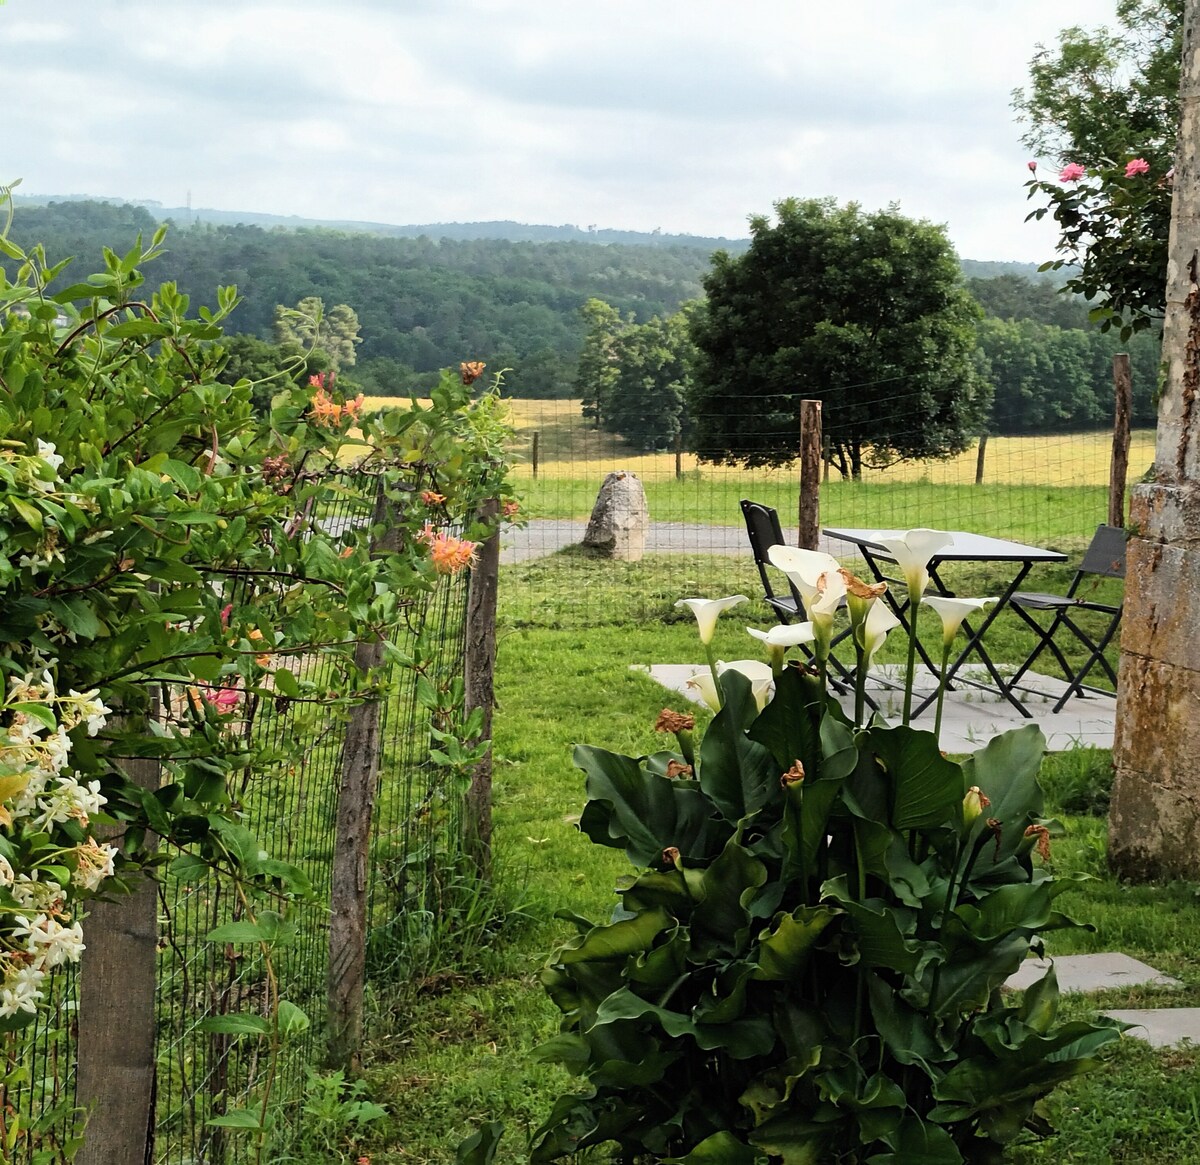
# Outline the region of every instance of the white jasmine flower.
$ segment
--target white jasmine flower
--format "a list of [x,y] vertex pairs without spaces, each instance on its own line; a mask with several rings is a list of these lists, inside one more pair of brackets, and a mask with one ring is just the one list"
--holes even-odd
[[57,477],[57,472],[64,462],[64,458],[57,453],[56,444],[37,439],[37,456],[51,467]]
[[7,969],[3,979],[0,983],[0,1018],[9,1018],[21,1010],[31,1014],[35,1012],[37,1003],[42,997],[41,986],[46,973],[38,967],[21,965],[12,965]]

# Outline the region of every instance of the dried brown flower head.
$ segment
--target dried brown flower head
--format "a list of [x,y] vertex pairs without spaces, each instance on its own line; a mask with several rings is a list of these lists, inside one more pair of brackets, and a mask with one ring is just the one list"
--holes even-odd
[[791,785],[801,783],[805,778],[805,772],[804,767],[801,761],[797,759],[789,770],[782,774],[780,781],[781,786],[785,788]]
[[695,719],[693,715],[675,712],[667,707],[661,710],[654,726],[655,732],[666,732],[677,733],[683,731],[692,731],[695,726]]
[[869,584],[844,568],[840,568],[839,572],[846,586],[847,592],[857,598],[864,599],[875,599],[881,597],[888,589],[887,583],[882,581],[874,584]]
[[673,779],[680,778],[690,778],[694,771],[693,766],[674,760],[670,760],[667,765],[665,774],[667,778]]
[[677,847],[671,846],[665,848],[662,852],[662,863],[666,866],[674,866],[678,861],[680,857],[680,852]]
[[1051,857],[1050,846],[1050,835],[1048,827],[1042,824],[1031,824],[1024,832],[1024,838],[1036,838],[1035,848],[1039,856],[1044,862],[1049,862]]
[[464,385],[471,385],[482,376],[486,366],[484,362],[476,361],[460,363],[460,376]]

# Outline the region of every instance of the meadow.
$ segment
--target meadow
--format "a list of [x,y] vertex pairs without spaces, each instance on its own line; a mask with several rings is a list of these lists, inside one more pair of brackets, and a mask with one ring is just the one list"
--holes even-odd
[[[375,996],[368,1078],[373,1096],[392,1107],[388,1123],[355,1147],[375,1165],[448,1165],[460,1140],[482,1121],[501,1120],[508,1126],[495,1163],[511,1165],[527,1160],[526,1139],[572,1079],[536,1057],[535,1048],[555,1034],[557,1015],[538,982],[546,954],[571,931],[555,912],[566,911],[603,921],[613,908],[613,883],[627,868],[617,852],[591,845],[576,827],[583,800],[583,778],[571,765],[572,745],[583,742],[637,755],[662,746],[652,727],[658,710],[673,699],[630,664],[698,659],[694,620],[673,607],[674,598],[692,593],[704,556],[651,556],[637,564],[603,562],[567,553],[502,569],[495,747],[497,883],[484,904],[491,921],[464,944],[447,933],[441,963],[398,998]],[[1135,989],[1067,1000],[1066,1011],[1082,1017],[1101,1007],[1200,1006],[1200,964],[1195,956],[1196,892],[1192,885],[1128,886],[1111,877],[1104,866],[1105,822],[1112,759],[1106,750],[1083,748],[1048,757],[1042,771],[1050,808],[1066,828],[1051,857],[1056,871],[1085,873],[1091,880],[1063,896],[1064,910],[1095,928],[1052,935],[1051,954],[1121,949],[1182,980],[1182,991]],[[1172,1165],[1200,1158],[1200,1055],[1188,1048],[1159,1053],[1126,1039],[1098,1070],[1051,1093],[1048,1111],[1059,1132],[1043,1143],[1018,1145],[1009,1156],[1012,1165],[1070,1162]],[[756,601],[722,617],[717,647],[727,657],[753,654],[744,627],[766,624],[765,609]],[[1015,628],[1000,628],[991,643],[1002,659],[1017,660],[1028,645]],[[524,596],[534,587],[549,596],[536,621],[513,617],[525,611]],[[1067,572],[1059,567],[1037,585],[1061,587]],[[973,594],[986,577],[963,578]],[[587,605],[579,603],[580,579],[586,576]]]

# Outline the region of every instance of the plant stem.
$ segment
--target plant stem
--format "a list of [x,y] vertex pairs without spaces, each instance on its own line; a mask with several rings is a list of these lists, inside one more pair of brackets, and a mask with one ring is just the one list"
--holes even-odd
[[716,694],[717,702],[721,705],[721,692],[715,656],[711,643],[704,645],[708,665],[713,682]]
[[854,723],[856,728],[862,728],[865,712],[865,689],[867,677],[867,659],[865,650],[856,642],[855,695]]
[[936,706],[934,733],[936,739],[940,740],[940,732],[946,683],[946,675],[950,651],[950,641],[946,640],[943,646]]
[[907,726],[910,722],[911,716],[912,697],[915,672],[915,666],[917,635],[917,605],[912,603],[909,630],[909,641],[906,670],[905,691],[902,719],[902,724]]

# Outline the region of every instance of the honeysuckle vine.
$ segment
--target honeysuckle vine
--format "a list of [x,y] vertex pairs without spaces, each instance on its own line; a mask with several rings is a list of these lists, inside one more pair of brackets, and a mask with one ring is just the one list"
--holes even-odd
[[[468,566],[499,518],[520,520],[506,472],[504,407],[495,391],[478,392],[479,361],[445,372],[426,403],[371,415],[329,377],[297,388],[283,375],[268,420],[259,420],[250,404],[251,383],[221,384],[221,326],[238,303],[234,288],[218,288],[213,307],[192,307],[171,283],[150,291],[141,270],[165,244],[162,230],[121,256],[106,250],[103,270],[69,283],[65,263],[0,239],[0,483],[0,683],[27,696],[4,704],[0,807],[0,911],[26,918],[32,901],[45,923],[0,922],[0,1027],[27,1018],[36,1004],[38,950],[69,950],[39,936],[77,934],[83,899],[101,887],[119,889],[156,857],[142,843],[153,832],[196,858],[186,876],[213,869],[234,880],[244,920],[286,915],[308,893],[302,872],[266,856],[235,794],[235,776],[264,758],[247,727],[261,701],[299,701],[337,715],[378,692],[385,675],[358,672],[354,649],[362,640],[383,640],[388,664],[424,669],[421,650],[399,653],[394,644],[422,596]],[[460,692],[423,677],[436,713],[437,755],[459,756]],[[162,783],[148,790],[127,778],[128,763],[141,756],[160,763]],[[103,822],[108,839],[90,848],[87,822]],[[33,754],[43,757],[46,785],[27,775]],[[271,744],[276,765],[298,741]],[[11,199],[3,191],[0,214],[11,220]],[[29,879],[55,890],[18,890]],[[327,523],[334,506],[344,519]]]

